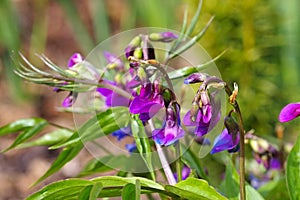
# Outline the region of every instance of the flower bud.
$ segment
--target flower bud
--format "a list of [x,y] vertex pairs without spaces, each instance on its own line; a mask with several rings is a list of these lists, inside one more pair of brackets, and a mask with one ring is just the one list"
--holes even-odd
[[150,34],[149,37],[150,40],[155,41],[166,42],[168,42],[166,43],[171,42],[177,39],[178,37],[177,35],[171,32],[167,31],[168,32],[154,33]]
[[141,43],[141,37],[139,36],[137,36],[135,37],[131,40],[129,44],[125,49],[125,55],[127,59],[129,56],[133,56],[133,53],[136,47],[137,48]]
[[186,78],[184,79],[184,83],[187,84],[197,83],[205,81],[205,79],[210,75],[203,73],[194,73],[192,74]]
[[83,56],[82,58],[81,54],[77,53],[75,53],[69,58],[68,63],[68,67],[70,68],[79,63],[83,61]]
[[138,47],[138,48],[135,49],[133,55],[134,57],[138,59],[142,59],[143,57],[143,53],[142,49]]

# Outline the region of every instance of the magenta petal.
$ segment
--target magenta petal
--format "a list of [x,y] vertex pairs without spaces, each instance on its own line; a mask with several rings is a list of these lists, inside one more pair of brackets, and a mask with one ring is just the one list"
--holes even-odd
[[198,126],[200,121],[201,121],[202,116],[201,112],[198,112],[197,115],[197,119],[194,121],[191,120],[191,114],[189,110],[184,117],[183,120],[183,124],[186,126]]
[[287,105],[281,110],[281,111],[279,115],[279,121],[282,122],[286,122],[290,121],[294,119],[300,115],[300,103],[291,103]]
[[83,56],[82,58],[81,54],[77,53],[74,53],[69,59],[68,63],[68,67],[73,67],[74,65],[83,61]]

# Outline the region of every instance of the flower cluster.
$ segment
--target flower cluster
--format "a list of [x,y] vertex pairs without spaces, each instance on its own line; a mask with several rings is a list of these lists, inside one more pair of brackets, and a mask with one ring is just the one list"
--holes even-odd
[[[189,84],[200,83],[199,88],[192,102],[190,110],[183,116],[183,122],[181,122],[181,109],[174,92],[172,84],[167,76],[161,76],[165,74],[164,67],[156,60],[155,50],[151,42],[173,42],[178,36],[171,32],[163,32],[161,33],[154,33],[147,35],[139,35],[132,39],[125,49],[125,57],[130,62],[122,61],[121,58],[109,52],[104,52],[104,56],[107,62],[107,64],[102,75],[94,69],[88,69],[91,73],[92,79],[96,79],[101,83],[111,87],[99,87],[95,90],[105,99],[105,106],[110,107],[123,106],[128,107],[131,114],[138,116],[145,126],[160,111],[164,112],[164,117],[161,127],[152,130],[152,137],[154,141],[160,145],[168,146],[173,144],[183,137],[185,133],[182,124],[190,131],[193,132],[197,141],[207,141],[204,143],[210,145],[210,141],[208,141],[203,137],[212,130],[220,120],[220,104],[217,100],[218,91],[210,91],[210,87],[217,88],[224,88],[225,83],[217,77],[202,73],[194,73],[185,78],[184,83]],[[239,134],[237,125],[232,122],[228,123],[229,119],[224,119],[225,128],[220,135],[215,139],[211,153],[216,153],[225,150],[230,152],[234,152],[238,150]],[[70,57],[68,64],[69,69],[81,76],[79,68],[73,67],[84,62],[83,58],[80,54],[76,53]],[[130,128],[123,128],[111,134],[120,140],[126,136],[131,135]],[[63,106],[69,107],[74,104],[77,96],[77,92],[71,92],[63,102]],[[105,76],[106,71],[110,71],[114,76],[113,80]],[[125,92],[127,96],[119,93],[120,89]],[[132,149],[136,148],[134,143]]]

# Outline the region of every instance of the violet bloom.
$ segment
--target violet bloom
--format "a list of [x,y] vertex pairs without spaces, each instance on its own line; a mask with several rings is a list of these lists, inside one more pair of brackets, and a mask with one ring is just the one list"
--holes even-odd
[[285,106],[281,111],[279,115],[279,121],[282,122],[287,122],[292,120],[299,116],[300,116],[300,102],[296,103],[291,103]]
[[222,151],[227,150],[230,152],[236,152],[239,148],[239,146],[238,146],[240,138],[239,133],[235,134],[236,133],[229,133],[227,128],[225,128],[219,136],[215,138],[214,144],[212,149],[210,153],[213,154]]
[[82,58],[81,54],[77,53],[75,53],[69,58],[68,63],[68,67],[70,68],[79,63],[83,61],[83,56]]
[[136,143],[129,143],[131,144],[126,144],[125,147],[128,151],[129,152],[131,153],[137,150],[137,148]]
[[[184,165],[182,169],[182,180],[184,180],[188,178],[191,172],[191,170],[188,166]],[[178,183],[178,178],[177,173],[174,173],[174,177]]]
[[128,125],[128,127],[125,127],[113,132],[111,135],[117,138],[118,141],[120,141],[126,137],[129,136],[133,135],[131,133],[131,129]]
[[135,97],[131,102],[129,108],[130,112],[133,114],[139,114],[139,118],[144,122],[148,120],[154,116],[160,109],[164,107],[164,102],[161,89],[161,85],[156,81],[154,81],[154,83],[147,82],[141,85],[140,94]]
[[[128,127],[125,127],[113,132],[111,135],[114,137],[116,137],[119,142],[125,138],[132,135],[132,134],[130,126],[126,126]],[[135,141],[134,143],[126,144],[125,143],[125,147],[128,151],[129,152],[131,153],[138,149],[137,148]]]
[[165,120],[161,129],[155,129],[152,133],[154,141],[159,144],[167,146],[172,144],[176,142],[182,137],[184,136],[184,132],[181,126],[180,121],[180,108],[178,104],[176,103],[170,103],[170,104],[166,110],[166,116]]
[[[101,94],[101,95],[105,97],[105,103],[107,107],[125,106],[128,106],[130,101],[129,99],[125,97],[110,89],[106,88],[102,87],[104,88],[98,88],[95,90]],[[117,84],[114,82],[107,80],[102,80],[107,84],[111,84],[109,85],[116,86],[117,88]]]

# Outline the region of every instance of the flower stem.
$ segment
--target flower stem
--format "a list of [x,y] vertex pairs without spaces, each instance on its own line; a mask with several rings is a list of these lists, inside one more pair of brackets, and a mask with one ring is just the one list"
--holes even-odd
[[181,159],[181,154],[180,143],[178,142],[173,146],[175,146],[176,156],[178,156],[178,158],[176,162],[177,179],[177,180],[179,183],[182,179],[182,172],[181,161],[180,157]]
[[[160,145],[155,142],[153,143],[155,143],[158,154],[160,160],[165,174],[167,178],[169,184],[171,185],[175,185],[176,183],[176,181],[171,169],[167,160],[163,151],[163,150]],[[152,132],[155,128],[153,124],[152,120],[147,121],[149,122],[150,128]]]
[[234,84],[234,91],[233,91],[229,88],[227,84],[226,83],[225,90],[226,92],[230,98],[229,100],[231,105],[233,106],[237,115],[238,121],[239,130],[240,134],[240,144],[239,142],[240,148],[239,155],[239,159],[240,185],[240,199],[242,200],[246,200],[245,181],[245,144],[244,137],[245,131],[244,129],[242,115],[238,104],[236,100],[237,92],[237,84]]

